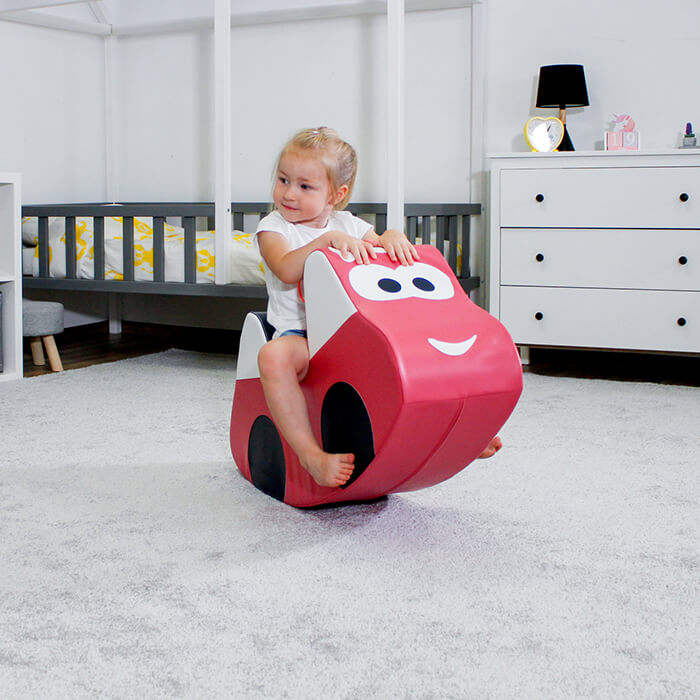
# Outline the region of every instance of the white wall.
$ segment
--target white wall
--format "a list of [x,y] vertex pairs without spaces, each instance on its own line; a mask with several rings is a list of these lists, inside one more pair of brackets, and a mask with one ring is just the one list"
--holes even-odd
[[116,199],[123,201],[214,201],[214,183],[213,88],[209,77],[213,67],[213,32],[203,31],[184,32],[117,38],[115,54],[115,157],[117,169],[117,186]]
[[[234,27],[232,34],[233,74],[233,200],[269,199],[273,163],[281,145],[298,128],[322,124],[335,126],[359,151],[360,167],[355,200],[383,200],[386,196],[386,21],[382,15]],[[17,169],[25,178],[25,202],[106,200],[104,52],[101,37],[0,21],[0,57],[17,68],[0,74],[0,90],[16,108],[0,113],[0,141],[6,169]],[[213,71],[213,32],[205,28],[161,34],[116,37],[113,66],[115,81],[114,148],[116,183],[112,196],[121,200],[214,200]],[[409,200],[458,201],[469,199],[470,9],[407,12],[406,25],[406,196]],[[195,17],[214,2],[150,2],[108,4],[114,23],[148,23],[164,16],[169,20]],[[43,11],[86,21],[87,7],[70,6]],[[235,2],[234,12],[253,12],[260,4]],[[289,4],[270,1],[264,5],[265,10],[287,9]]]
[[610,127],[614,114],[629,113],[635,119],[643,150],[664,150],[678,147],[687,120],[700,125],[700,91],[697,87],[700,58],[700,3],[695,0],[669,0],[664,3],[641,1],[611,2],[607,0],[564,0],[554,3],[543,0],[487,0],[488,28],[488,56],[486,152],[528,151],[522,132],[524,124],[530,116],[557,116],[557,110],[535,109],[538,66],[557,63],[580,63],[584,65],[591,105],[585,108],[567,110],[567,125],[577,150],[602,150],[603,131]]
[[0,167],[6,171],[19,171],[23,177],[23,199],[25,203],[100,200],[105,196],[104,63],[101,38],[0,21],[0,93],[2,100],[0,111]]
[[[527,151],[521,128],[530,116],[556,113],[533,107],[539,65],[561,62],[581,62],[586,68],[591,107],[569,110],[569,128],[578,150],[599,149],[613,113],[628,112],[636,119],[645,151],[677,147],[686,121],[700,122],[700,94],[695,88],[699,51],[700,4],[695,0],[670,0],[666,3],[562,0],[553,7],[543,0],[486,0],[486,55],[485,151]],[[279,147],[292,130],[303,125],[325,123],[336,126],[360,150],[361,166],[356,198],[381,199],[385,192],[384,133],[385,85],[384,18],[374,17],[243,27],[233,29],[234,77],[233,199],[267,199],[272,162]],[[0,115],[0,151],[3,169],[23,172],[25,201],[66,201],[103,199],[106,195],[102,38],[0,21],[0,93],[5,99]],[[119,194],[122,199],[213,199],[211,70],[214,49],[210,30],[117,39],[117,115],[115,126]],[[469,10],[408,13],[407,20],[407,199],[457,200],[468,198],[469,108]],[[106,3],[115,22],[150,22],[167,12],[170,18],[192,17],[213,9],[213,0],[124,0]],[[235,0],[234,11],[251,12],[262,6],[257,0]],[[283,9],[290,3],[267,0],[265,9]],[[265,106],[270,95],[280,96],[281,106]]]
[[[269,199],[273,165],[280,148],[294,130],[309,126],[330,125],[358,149],[360,165],[355,200],[383,200],[386,195],[386,19],[375,16],[234,27],[232,34],[233,118],[232,151],[232,198],[238,201]],[[119,155],[119,199],[211,200],[214,196],[212,83],[213,32],[201,30],[160,35],[141,35],[117,38],[119,115],[116,150]],[[409,109],[406,118],[406,197],[413,200],[460,201],[469,197],[469,54],[470,10],[452,10],[408,13],[406,21],[406,80]]]

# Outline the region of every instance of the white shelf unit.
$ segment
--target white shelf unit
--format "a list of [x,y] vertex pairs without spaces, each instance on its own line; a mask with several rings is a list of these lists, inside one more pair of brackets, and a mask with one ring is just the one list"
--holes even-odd
[[0,172],[0,291],[2,295],[1,335],[2,341],[2,371],[0,371],[0,382],[22,378],[23,371],[22,350],[22,300],[21,251],[21,180],[19,174]]
[[700,354],[700,150],[657,153],[633,152],[590,152],[490,155],[489,311],[506,325],[516,344],[525,349],[524,360],[529,346],[558,346]]

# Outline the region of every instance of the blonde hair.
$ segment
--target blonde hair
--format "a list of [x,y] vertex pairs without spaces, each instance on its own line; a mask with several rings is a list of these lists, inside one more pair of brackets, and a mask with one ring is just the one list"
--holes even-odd
[[327,127],[320,127],[313,129],[304,129],[296,133],[283,148],[277,161],[275,172],[279,170],[280,162],[285,155],[290,154],[319,159],[325,167],[331,189],[335,192],[344,184],[348,189],[344,197],[334,205],[334,209],[341,210],[346,207],[350,199],[353,189],[357,172],[357,156],[354,148],[342,139],[334,129]]

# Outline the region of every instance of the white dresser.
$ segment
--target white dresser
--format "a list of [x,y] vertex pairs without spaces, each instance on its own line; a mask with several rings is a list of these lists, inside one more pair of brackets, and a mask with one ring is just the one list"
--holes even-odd
[[700,353],[700,150],[655,153],[587,152],[491,155],[488,290],[489,309],[508,329],[519,346],[558,346]]

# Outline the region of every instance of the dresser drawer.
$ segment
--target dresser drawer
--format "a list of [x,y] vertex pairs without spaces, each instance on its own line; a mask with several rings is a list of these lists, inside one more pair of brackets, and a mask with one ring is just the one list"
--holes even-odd
[[670,292],[622,290],[519,287],[503,286],[501,290],[500,318],[517,344],[592,347],[611,347],[626,349],[700,353],[700,292]]
[[700,228],[700,168],[686,167],[605,167],[601,168],[541,168],[504,170],[500,172],[500,227],[659,228]]
[[501,230],[501,283],[505,285],[530,285],[545,286],[627,288],[636,289],[700,290],[700,231],[690,230],[558,229],[528,229],[509,228]]

